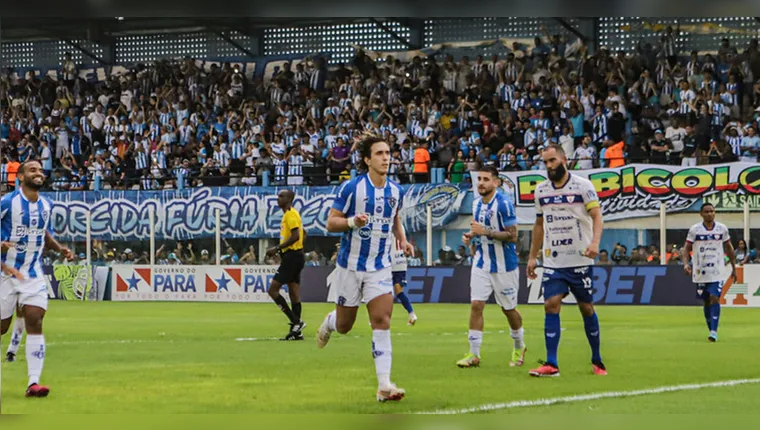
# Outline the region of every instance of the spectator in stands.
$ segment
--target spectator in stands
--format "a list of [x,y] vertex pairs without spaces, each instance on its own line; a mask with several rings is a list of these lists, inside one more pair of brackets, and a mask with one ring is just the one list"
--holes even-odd
[[736,262],[741,265],[748,264],[754,261],[757,257],[757,253],[753,246],[751,249],[747,247],[747,243],[743,239],[739,239],[737,243],[735,254],[736,254]]
[[605,249],[601,249],[603,250],[600,250],[598,258],[596,264],[599,265],[610,265],[614,263],[609,259],[609,255],[607,250]]
[[627,246],[617,243],[614,248],[611,257],[612,261],[619,265],[627,265],[631,264],[632,257],[627,254]]

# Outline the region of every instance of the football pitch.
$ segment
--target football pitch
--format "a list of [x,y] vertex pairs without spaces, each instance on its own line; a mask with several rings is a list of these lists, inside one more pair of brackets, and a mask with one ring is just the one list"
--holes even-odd
[[[576,306],[565,305],[562,315],[563,330],[559,353],[561,377],[536,380],[526,373],[544,356],[543,309],[539,306],[522,306],[528,351],[524,368],[508,367],[512,343],[505,319],[495,304],[486,306],[481,368],[459,369],[454,363],[467,352],[468,305],[416,304],[417,326],[406,327],[406,312],[396,304],[393,325],[393,381],[407,390],[407,398],[400,403],[380,404],[375,401],[376,380],[371,352],[371,331],[363,308],[353,331],[347,336],[335,335],[324,350],[316,348],[313,334],[332,305],[304,303],[305,342],[284,342],[276,340],[287,332],[285,317],[271,304],[68,302],[53,300],[44,325],[48,347],[42,382],[52,388],[47,399],[24,399],[27,374],[23,348],[16,363],[2,363],[2,413],[366,413],[475,412],[477,408],[493,413],[752,413],[760,393],[760,370],[755,364],[760,345],[760,309],[723,308],[719,343],[709,344],[701,307],[599,307],[603,357],[610,374],[604,378],[592,375],[589,349]],[[741,385],[700,385],[741,380]],[[3,336],[3,354],[10,337]]]

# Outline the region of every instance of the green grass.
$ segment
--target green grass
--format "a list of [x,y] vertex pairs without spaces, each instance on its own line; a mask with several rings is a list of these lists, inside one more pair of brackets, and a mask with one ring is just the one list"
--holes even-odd
[[[371,351],[371,333],[363,308],[353,332],[346,336],[335,336],[325,350],[316,349],[312,335],[331,306],[327,304],[304,304],[307,341],[292,343],[265,339],[283,336],[287,328],[284,317],[273,304],[161,303],[80,303],[53,301],[44,325],[48,348],[42,381],[53,389],[48,399],[25,399],[26,361],[2,364],[2,413],[394,413],[466,408],[480,405],[612,391],[625,391],[673,385],[760,377],[760,371],[754,362],[760,347],[759,309],[723,309],[719,344],[709,344],[701,307],[599,307],[603,352],[610,376],[598,377],[591,375],[588,346],[577,309],[567,306],[562,315],[563,332],[560,348],[561,378],[533,379],[526,373],[544,353],[542,307],[521,306],[525,323],[528,360],[522,369],[507,366],[512,342],[505,319],[494,304],[487,307],[481,368],[460,370],[453,364],[467,352],[468,305],[416,305],[419,321],[416,327],[406,327],[404,310],[397,304],[393,336],[393,380],[407,391],[408,397],[399,404],[378,404],[374,398],[376,382]],[[496,413],[598,412],[603,413],[751,413],[760,395],[760,384],[742,386],[504,410]],[[3,336],[3,352],[10,337]],[[258,341],[235,341],[254,337]]]

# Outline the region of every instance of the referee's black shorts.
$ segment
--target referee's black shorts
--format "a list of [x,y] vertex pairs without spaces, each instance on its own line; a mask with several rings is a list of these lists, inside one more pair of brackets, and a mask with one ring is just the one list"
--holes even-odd
[[281,254],[281,263],[273,279],[282,284],[296,283],[300,284],[301,273],[305,265],[305,255],[303,250],[289,250]]

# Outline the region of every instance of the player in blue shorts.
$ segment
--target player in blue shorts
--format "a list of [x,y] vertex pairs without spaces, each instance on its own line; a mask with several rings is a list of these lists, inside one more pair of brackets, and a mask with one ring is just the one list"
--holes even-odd
[[697,290],[697,297],[703,301],[704,316],[709,332],[708,341],[717,342],[718,338],[717,334],[721,310],[720,301],[725,275],[722,270],[724,265],[724,253],[729,259],[732,269],[730,277],[736,282],[735,256],[728,229],[724,224],[715,221],[715,210],[712,204],[704,203],[699,211],[704,222],[693,225],[689,230],[686,241],[681,255],[685,273],[691,276]]
[[576,298],[583,318],[586,335],[592,350],[592,369],[595,375],[606,375],[607,371],[602,361],[600,350],[600,332],[599,323],[592,301],[592,266],[598,253],[603,229],[603,219],[597,194],[592,183],[586,179],[570,174],[567,168],[567,158],[561,146],[552,143],[542,153],[549,179],[539,184],[534,192],[537,218],[533,230],[532,242],[526,274],[532,279],[536,279],[536,258],[543,247],[543,269],[542,282],[545,312],[545,339],[547,358],[540,367],[529,372],[530,376],[559,376],[557,352],[561,335],[560,312],[562,299],[570,293]]
[[341,185],[329,214],[327,224],[327,231],[343,233],[334,271],[334,287],[336,291],[336,308],[326,316],[317,333],[317,346],[321,348],[326,346],[333,332],[345,334],[352,329],[356,319],[358,308],[362,301],[366,302],[372,331],[372,353],[375,363],[378,384],[376,399],[381,402],[398,401],[404,398],[406,391],[392,383],[390,378],[392,358],[390,323],[394,300],[394,291],[391,260],[394,241],[398,241],[400,249],[409,256],[414,248],[408,243],[398,215],[402,206],[403,192],[400,186],[388,178],[390,159],[390,148],[383,138],[375,135],[365,135],[357,144],[360,157],[360,169],[367,172]]

